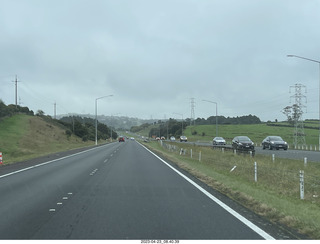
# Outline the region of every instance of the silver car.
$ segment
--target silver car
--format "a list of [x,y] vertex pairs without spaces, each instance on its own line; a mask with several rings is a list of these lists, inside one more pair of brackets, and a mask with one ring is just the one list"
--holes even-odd
[[187,142],[187,137],[185,136],[180,136],[180,142],[185,141],[183,142]]
[[213,140],[213,145],[226,145],[226,142],[224,138],[222,137],[215,137]]

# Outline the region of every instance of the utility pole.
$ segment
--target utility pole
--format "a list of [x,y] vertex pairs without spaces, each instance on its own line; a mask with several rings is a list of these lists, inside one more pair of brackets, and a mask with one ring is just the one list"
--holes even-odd
[[194,98],[190,98],[191,100],[191,114],[190,125],[192,125],[192,121],[194,126],[195,124],[195,111],[194,113],[195,103]]
[[294,88],[295,92],[295,94],[289,98],[295,98],[295,103],[297,106],[296,110],[297,109],[299,111],[293,111],[293,113],[297,115],[294,116],[294,145],[296,149],[298,145],[306,146],[304,145],[306,145],[304,129],[302,114],[303,114],[303,108],[307,108],[306,107],[303,103],[302,99],[305,99],[305,103],[307,100],[306,96],[302,94],[302,88],[304,88],[306,94],[306,86],[305,86],[301,84],[295,84],[294,86],[290,86],[290,94],[291,92],[291,88]]
[[56,101],[54,104],[54,119],[56,119]]
[[17,109],[18,103],[18,97],[17,92],[18,88],[17,83],[18,83],[17,76],[16,74],[15,79],[16,80],[12,82],[15,82],[15,103]]

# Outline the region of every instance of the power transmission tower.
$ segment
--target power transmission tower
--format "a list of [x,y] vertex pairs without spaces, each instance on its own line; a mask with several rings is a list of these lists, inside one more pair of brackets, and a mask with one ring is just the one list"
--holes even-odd
[[307,99],[305,95],[302,94],[302,88],[304,88],[304,92],[306,93],[306,86],[305,86],[301,84],[295,84],[294,86],[290,86],[290,94],[291,92],[291,88],[294,88],[295,92],[293,96],[289,98],[294,98],[296,107],[293,112],[294,114],[294,145],[296,149],[298,145],[306,146],[306,145],[303,120],[302,116],[303,114],[303,109],[307,107],[302,103],[304,99],[306,104],[307,103]]
[[194,113],[195,103],[194,98],[190,98],[191,102],[191,114],[190,125],[192,125],[192,122],[194,126],[195,124],[195,111]]

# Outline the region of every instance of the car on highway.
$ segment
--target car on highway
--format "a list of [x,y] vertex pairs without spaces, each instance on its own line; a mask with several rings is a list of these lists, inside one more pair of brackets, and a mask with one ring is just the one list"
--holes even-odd
[[287,150],[288,149],[288,145],[286,141],[285,141],[279,136],[267,136],[262,142],[262,148],[264,149],[269,148],[270,150],[274,149],[274,148],[278,150],[281,149]]
[[222,137],[215,137],[213,140],[213,145],[226,145],[226,142],[224,138]]
[[119,136],[118,141],[121,142],[125,142],[125,137],[123,136]]
[[176,140],[174,136],[171,136],[170,139],[170,141],[175,141]]
[[254,144],[249,137],[245,136],[236,136],[232,141],[232,148],[236,150],[245,151],[254,151]]
[[187,137],[185,136],[180,136],[180,142],[184,142],[182,141],[187,142]]

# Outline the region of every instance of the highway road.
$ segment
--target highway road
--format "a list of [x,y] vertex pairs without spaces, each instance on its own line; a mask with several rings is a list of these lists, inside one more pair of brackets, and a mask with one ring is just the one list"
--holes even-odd
[[[320,151],[304,150],[294,150],[290,149],[286,150],[287,151],[281,149],[279,150],[274,150],[276,149],[271,150],[267,149],[263,150],[261,146],[256,146],[255,149],[255,153],[257,154],[270,155],[271,158],[273,153],[274,154],[276,158],[286,158],[290,159],[301,160],[301,162],[304,162],[304,158],[307,158],[308,163],[309,162],[319,162],[320,164]],[[208,146],[213,147],[212,143],[206,142],[188,142],[186,143],[193,144],[194,144],[202,146]],[[226,145],[227,148],[232,149],[231,145]],[[178,142],[182,144],[186,142],[180,142]],[[216,146],[218,148],[222,146]]]
[[[172,240],[253,239],[294,238],[246,210],[241,212],[250,214],[250,219],[225,204],[222,196],[201,186],[194,180],[182,173],[135,141],[127,141],[123,143],[113,143],[97,147],[78,153],[11,172],[0,173],[0,194],[1,198],[0,215],[0,239],[103,239],[119,240],[126,239],[140,240],[151,239]],[[229,205],[236,206],[234,202],[228,199]]]

